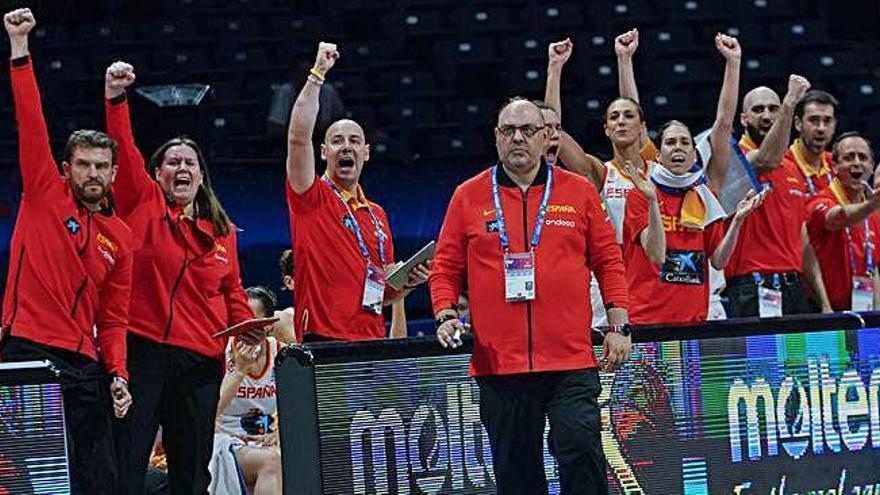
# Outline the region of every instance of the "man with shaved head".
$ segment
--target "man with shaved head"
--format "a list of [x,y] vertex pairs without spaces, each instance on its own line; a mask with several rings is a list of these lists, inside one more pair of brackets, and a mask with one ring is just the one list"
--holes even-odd
[[771,128],[781,107],[780,98],[774,90],[765,86],[760,86],[751,90],[743,97],[740,121],[744,131],[739,143],[744,153],[748,153],[758,150]]
[[[801,101],[810,86],[809,80],[797,75],[790,75],[787,93],[781,103],[775,91],[765,87],[754,88],[745,95],[741,117],[744,133],[740,141],[740,147],[753,169],[767,196],[761,208],[748,217],[743,225],[739,242],[726,269],[727,285],[725,293],[730,302],[731,316],[772,316],[810,312],[814,311],[803,289],[805,285],[811,288],[815,303],[824,311],[831,311],[818,261],[807,234],[805,202],[809,194],[807,179],[796,163],[788,158],[790,130]],[[767,303],[781,299],[778,307]]]
[[[545,424],[549,418],[551,451],[559,464],[561,494],[607,494],[606,463],[600,438],[601,424],[597,400],[600,386],[597,368],[601,362],[608,370],[620,366],[630,353],[626,284],[622,259],[615,234],[595,187],[585,178],[547,163],[545,154],[553,132],[535,103],[518,97],[503,106],[494,131],[498,163],[458,186],[451,199],[439,237],[430,287],[439,343],[445,347],[459,347],[461,332],[469,328],[459,320],[459,295],[467,292],[475,335],[470,370],[480,388],[480,417],[489,437],[498,495],[547,493],[542,451]],[[608,314],[602,357],[595,358],[590,335],[591,312],[589,278],[594,270]]]
[[320,179],[316,174],[312,137],[319,108],[319,91],[327,74],[340,56],[335,44],[321,42],[319,46],[316,61],[293,107],[288,134],[287,181],[286,190],[292,239],[292,252],[298,266],[293,278],[296,289],[294,330],[298,341],[382,339],[387,336],[381,307],[400,300],[418,285],[427,281],[429,266],[426,262],[410,272],[407,283],[402,291],[396,291],[385,285],[385,273],[394,261],[392,237],[386,213],[378,204],[368,200],[358,181],[371,152],[363,130],[356,121],[345,119],[334,122],[328,128],[320,148],[320,157],[327,163],[326,172]]

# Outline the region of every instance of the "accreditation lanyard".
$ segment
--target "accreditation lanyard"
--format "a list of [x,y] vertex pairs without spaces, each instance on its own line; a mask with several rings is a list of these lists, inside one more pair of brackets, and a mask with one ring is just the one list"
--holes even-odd
[[[497,177],[497,165],[491,170],[491,190],[501,246],[505,253],[509,253],[509,238],[507,233],[505,220],[501,202]],[[551,194],[553,178],[553,166],[547,164],[547,179],[541,203],[538,212],[536,222],[532,234],[530,244],[532,252],[539,245],[545,216]]]
[[[344,205],[347,211],[346,215],[349,219],[360,250],[365,260],[370,264],[369,252],[367,247],[357,220],[349,204],[345,200],[341,192],[336,185],[329,178],[325,177],[322,179],[332,188],[340,202]],[[378,248],[381,265],[384,267],[386,263],[385,248],[384,244],[386,237],[381,225],[372,208],[368,207],[368,211],[372,219],[378,241]]]
[[[815,184],[812,176],[805,176],[805,177],[809,191],[809,195],[812,196],[814,195],[819,191]],[[833,179],[831,172],[826,172],[825,175],[829,185]]]
[[509,302],[526,301],[535,299],[536,290],[535,283],[535,250],[539,244],[553,184],[553,165],[547,165],[547,178],[541,203],[539,207],[528,250],[524,253],[510,253],[510,244],[502,208],[497,177],[498,171],[497,165],[491,169],[491,188],[497,228],[502,249],[504,252],[505,300]]
[[[872,254],[872,245],[870,241],[870,232],[868,219],[864,219],[865,248],[866,270],[866,276],[869,277],[873,276],[874,264]],[[849,262],[852,276],[856,276],[855,252],[853,245],[854,244],[851,229],[848,227],[844,229],[846,238],[849,257]]]

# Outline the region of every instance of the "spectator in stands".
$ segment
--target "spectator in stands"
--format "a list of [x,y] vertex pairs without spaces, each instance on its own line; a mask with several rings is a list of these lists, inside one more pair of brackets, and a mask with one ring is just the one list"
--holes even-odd
[[113,210],[107,195],[117,172],[116,143],[103,133],[89,130],[76,131],[67,139],[61,176],[51,152],[49,136],[28,45],[28,36],[37,24],[31,10],[24,8],[5,13],[3,21],[10,40],[12,93],[18,130],[22,199],[10,247],[9,279],[5,289],[0,337],[0,360],[7,362],[49,360],[57,367],[62,389],[69,444],[71,482],[73,494],[112,493],[114,478],[110,403],[117,418],[124,417],[133,401],[128,391],[125,335],[128,324],[132,269],[131,232]]
[[468,328],[459,318],[457,302],[467,284],[473,326],[477,329],[470,369],[480,388],[480,415],[490,440],[497,493],[547,493],[542,452],[545,421],[549,416],[552,446],[559,464],[562,493],[607,494],[606,465],[599,433],[601,429],[597,399],[600,388],[596,360],[591,350],[587,280],[594,269],[609,307],[608,316],[612,326],[605,339],[603,355],[609,368],[618,367],[630,353],[624,269],[614,235],[595,188],[578,175],[547,165],[543,158],[550,133],[537,106],[526,99],[514,99],[501,109],[494,134],[500,163],[459,185],[452,197],[439,236],[430,287],[439,341],[445,347],[460,346],[459,334]]
[[877,267],[880,262],[880,253],[877,248],[880,235],[880,190],[872,192],[866,182],[872,174],[874,167],[870,143],[866,137],[856,132],[849,132],[840,135],[833,144],[832,161],[834,175],[829,188],[811,198],[807,203],[809,236],[819,261],[831,305],[835,311],[857,310],[864,311],[880,308],[880,285],[877,281]]
[[[291,81],[272,85],[272,94],[267,119],[268,133],[273,136],[283,136],[288,126],[292,107],[296,97],[296,85],[306,80],[311,67],[307,62],[298,64]],[[324,134],[329,126],[337,120],[345,118],[346,114],[344,104],[334,84],[322,85],[319,91],[319,110],[315,126],[315,135],[320,136]]]
[[[231,495],[235,493],[261,495],[281,494],[282,488],[281,460],[277,426],[276,384],[274,378],[274,361],[282,343],[273,337],[268,336],[255,345],[249,345],[235,338],[230,338],[226,350],[226,373],[221,386],[218,405],[217,428],[214,438],[214,450],[211,465],[212,480],[209,493],[220,495]],[[248,295],[248,302],[254,314],[260,317],[268,317],[275,314],[276,296],[266,287],[249,287],[246,291]]]
[[211,454],[214,422],[222,374],[224,341],[211,337],[214,333],[253,317],[239,275],[236,230],[213,193],[206,163],[197,143],[184,137],[169,140],[155,151],[146,166],[132,133],[126,90],[135,80],[134,69],[126,63],[116,62],[106,70],[105,89],[108,134],[119,142],[119,171],[113,191],[120,214],[135,234],[134,275],[139,287],[132,294],[128,351],[131,390],[139,402],[127,419],[116,424],[117,461],[121,474],[121,492],[138,494],[143,491],[144,475],[153,440],[161,423],[168,464],[169,481],[173,493],[204,493],[209,483],[208,463]]
[[[671,121],[661,128],[659,165],[652,168],[650,178],[645,177],[628,162],[624,164],[624,170],[635,179],[637,190],[628,197],[624,227],[624,259],[627,269],[631,322],[638,324],[705,322],[707,317],[709,293],[708,262],[719,271],[724,268],[735,246],[743,220],[759,205],[762,198],[752,191],[739,205],[725,234],[725,211],[706,184],[704,173],[697,163],[697,154],[689,128],[677,121]],[[736,92],[731,95],[733,102],[715,122],[724,121],[728,136],[735,112]]]
[[404,297],[413,289],[427,280],[430,265],[423,263],[412,270],[403,291],[395,291],[385,285],[385,271],[393,262],[393,244],[387,216],[379,205],[367,199],[359,183],[360,174],[370,157],[370,149],[360,125],[350,120],[340,120],[330,126],[321,145],[321,156],[327,163],[326,173],[320,178],[316,174],[312,137],[319,108],[319,91],[339,55],[335,45],[321,42],[315,63],[293,107],[289,129],[286,188],[294,255],[299,267],[294,274],[296,289],[297,338],[304,341],[377,339],[387,336],[381,307]]
[[[801,284],[802,273],[810,285],[823,311],[831,311],[815,253],[807,235],[805,202],[807,193],[804,178],[793,160],[783,159],[788,143],[788,138],[796,106],[811,85],[806,79],[797,75],[790,75],[788,89],[779,109],[758,121],[755,101],[762,101],[765,107],[773,107],[773,99],[759,88],[748,93],[754,98],[743,102],[746,106],[741,117],[748,129],[750,125],[766,129],[766,120],[774,121],[756,150],[750,148],[751,144],[740,145],[757,175],[758,180],[767,190],[763,206],[743,223],[741,238],[726,269],[727,283],[725,294],[729,301],[730,316],[773,316],[812,312]],[[757,137],[747,130],[749,138]]]

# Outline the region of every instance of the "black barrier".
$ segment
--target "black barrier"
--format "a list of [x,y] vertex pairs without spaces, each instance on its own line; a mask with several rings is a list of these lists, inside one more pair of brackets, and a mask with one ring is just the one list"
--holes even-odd
[[[880,328],[880,314],[841,313],[770,319],[741,319],[686,326],[646,326],[634,330],[634,355],[620,371],[602,374],[602,436],[612,493],[757,494],[835,493],[880,494]],[[330,343],[287,347],[280,355],[276,368],[285,494],[382,494],[494,493],[491,453],[479,419],[478,388],[466,374],[471,340],[458,350],[446,351],[432,338]],[[555,461],[545,447],[545,471],[552,494],[559,490]]]
[[70,493],[69,472],[66,451],[66,432],[62,394],[57,371],[48,361],[0,363],[0,495],[58,494]]

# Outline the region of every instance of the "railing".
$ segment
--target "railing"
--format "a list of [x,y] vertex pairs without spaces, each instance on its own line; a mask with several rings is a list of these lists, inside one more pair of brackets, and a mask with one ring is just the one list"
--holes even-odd
[[[876,493],[880,486],[880,329],[880,313],[839,313],[765,319],[739,319],[684,326],[644,326],[633,331],[634,351],[628,363],[615,373],[602,373],[602,435],[612,493],[778,493],[801,493],[842,488],[845,493]],[[472,340],[453,352],[440,347],[432,337],[290,346],[282,352],[276,367],[285,486],[285,493],[494,493],[491,453],[479,419],[478,387],[466,374]],[[555,461],[545,447],[545,471],[552,494],[559,491]]]

